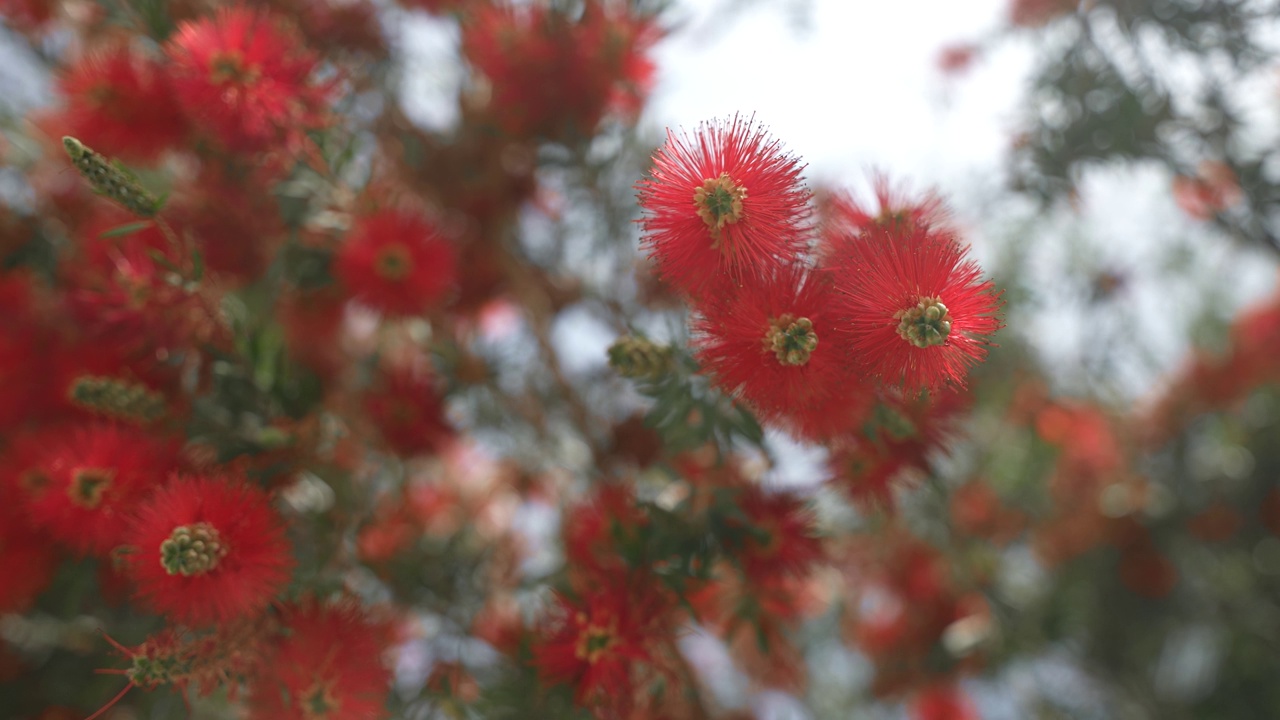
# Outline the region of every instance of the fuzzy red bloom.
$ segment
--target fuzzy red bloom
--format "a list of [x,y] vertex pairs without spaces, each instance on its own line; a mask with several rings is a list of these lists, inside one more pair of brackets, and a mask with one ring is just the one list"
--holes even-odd
[[756,486],[743,489],[736,499],[737,510],[751,523],[744,527],[741,521],[731,515],[726,521],[739,537],[730,540],[733,560],[738,563],[750,582],[763,585],[775,578],[787,576],[799,576],[809,571],[824,555],[822,544],[815,531],[815,516],[800,498],[791,494],[779,492],[767,493]]
[[324,125],[324,111],[333,87],[315,82],[314,76],[319,64],[318,58],[304,47],[294,28],[282,18],[265,11],[244,6],[220,9],[215,16],[182,23],[165,49],[172,63],[171,74],[178,99],[191,121],[231,150],[250,152],[263,150],[280,141],[297,147],[305,130]]
[[235,478],[178,477],[152,495],[138,511],[126,540],[137,549],[131,556],[131,573],[143,603],[177,622],[191,626],[202,626],[250,617],[262,611],[288,581],[293,560],[282,523],[264,492]]
[[179,145],[187,134],[188,126],[162,66],[153,59],[122,45],[84,57],[61,76],[59,85],[67,101],[67,107],[51,119],[56,131],[55,135],[71,135],[106,155],[129,161],[147,162],[155,159],[166,150]]
[[822,194],[819,203],[824,239],[829,243],[849,234],[859,234],[880,229],[903,232],[922,226],[937,229],[947,227],[951,217],[951,209],[934,191],[914,192],[904,183],[895,183],[886,173],[875,171],[870,176],[875,203],[870,204],[848,192],[838,191]]
[[998,316],[1001,302],[990,281],[981,281],[981,269],[967,257],[967,252],[950,233],[919,226],[902,230],[877,229],[858,236],[846,237],[836,249],[832,270],[837,291],[834,309],[846,341],[865,370],[889,383],[901,383],[906,389],[937,388],[947,384],[963,386],[967,369],[985,356],[990,337],[1002,326]]
[[70,430],[57,443],[46,448],[37,468],[46,485],[29,497],[28,507],[32,521],[75,552],[103,556],[123,542],[128,516],[138,500],[171,471],[177,458],[173,443],[133,428],[109,424],[92,424]]
[[1011,0],[1008,13],[1010,23],[1015,26],[1027,28],[1035,28],[1043,26],[1058,17],[1073,13],[1079,4],[1078,0]]
[[20,522],[18,518],[0,508],[0,567],[4,567],[4,582],[0,584],[0,614],[25,612],[34,601],[37,595],[45,589],[51,581],[59,562],[58,551],[42,535]]
[[637,676],[646,665],[655,661],[657,646],[666,636],[669,610],[664,596],[637,588],[613,587],[597,587],[575,601],[563,596],[558,597],[558,611],[543,629],[541,638],[534,647],[534,662],[543,681],[552,684],[568,684],[575,688],[575,702],[594,711],[601,717],[625,717],[628,709],[634,705]]
[[404,210],[384,210],[357,220],[335,261],[337,273],[357,301],[391,316],[418,315],[441,305],[457,280],[456,255],[454,248],[431,220],[419,214]]
[[693,138],[668,132],[667,142],[654,154],[652,175],[639,183],[639,202],[644,212],[642,243],[656,263],[658,276],[694,297],[700,297],[708,285],[763,277],[776,268],[793,263],[807,246],[810,192],[801,184],[802,165],[752,121],[736,117],[728,125],[715,121],[703,125]]
[[433,375],[424,368],[417,368],[410,365],[397,365],[385,370],[364,397],[364,407],[388,446],[403,457],[439,451],[454,433],[444,416],[444,407]]
[[640,534],[649,521],[642,507],[638,505],[630,486],[622,483],[614,483],[595,487],[590,497],[568,509],[562,525],[565,550],[571,582],[586,587],[625,573],[628,561],[639,559],[624,557],[619,546],[634,547],[640,543]]
[[270,662],[265,665],[265,674],[253,683],[249,719],[254,720],[375,720],[386,717],[385,702],[392,677],[381,661],[382,652],[394,641],[391,625],[370,616],[354,602],[345,601],[329,605],[308,601],[285,611],[285,624],[289,633],[280,640]]
[[721,388],[747,401],[765,421],[780,422],[803,415],[821,407],[823,399],[831,395],[844,395],[846,389],[855,388],[846,371],[850,364],[842,349],[836,342],[835,319],[831,309],[831,285],[828,278],[794,266],[772,273],[762,284],[706,300],[692,323],[697,359]]
[[48,355],[53,345],[53,338],[40,317],[33,311],[30,279],[26,274],[15,274],[0,276],[0,307],[4,308],[4,315],[0,317],[0,397],[5,398],[0,404],[0,434],[7,434],[15,428],[47,413],[51,404],[49,395],[50,385],[47,370]]
[[933,685],[918,695],[911,703],[910,716],[911,720],[980,720],[980,716],[976,708],[963,691],[951,685]]
[[501,3],[482,8],[463,25],[463,53],[492,83],[490,109],[496,123],[513,138],[567,141],[590,137],[606,113],[633,119],[647,96],[654,68],[646,53],[659,35],[653,20],[624,13],[625,4],[590,0],[577,20],[546,4],[536,3],[517,7]]

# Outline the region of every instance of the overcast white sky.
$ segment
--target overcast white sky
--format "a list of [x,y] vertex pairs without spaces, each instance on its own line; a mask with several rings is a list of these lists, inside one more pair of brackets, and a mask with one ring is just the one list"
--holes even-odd
[[660,73],[648,119],[655,124],[692,127],[705,119],[752,112],[809,165],[810,182],[861,180],[871,164],[925,184],[941,182],[980,167],[994,167],[1005,147],[1029,53],[1007,44],[959,81],[944,82],[934,62],[940,47],[990,34],[1002,21],[1006,0],[860,2],[852,0],[809,0],[804,25],[795,23],[794,0],[767,1],[743,11],[720,33],[709,16],[725,16],[721,2],[684,0],[679,13],[693,19],[691,26],[667,39],[657,51]]

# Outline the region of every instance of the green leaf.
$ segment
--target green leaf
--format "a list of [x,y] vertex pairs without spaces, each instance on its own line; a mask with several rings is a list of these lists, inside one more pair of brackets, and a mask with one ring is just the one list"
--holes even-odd
[[151,221],[139,221],[129,223],[112,228],[101,233],[99,238],[106,239],[112,239],[126,236],[140,231],[152,225]]

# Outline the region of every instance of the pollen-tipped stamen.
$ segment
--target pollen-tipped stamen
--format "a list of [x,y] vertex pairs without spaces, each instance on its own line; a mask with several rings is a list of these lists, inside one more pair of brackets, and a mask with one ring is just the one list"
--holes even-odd
[[725,172],[718,177],[705,179],[702,185],[694,190],[694,202],[699,216],[717,238],[725,225],[736,223],[743,217],[743,202],[747,194],[746,188],[738,184]]
[[818,345],[818,337],[809,318],[797,318],[788,314],[771,320],[769,329],[764,339],[767,348],[774,353],[779,363],[785,366],[803,366],[808,362],[812,353]]
[[173,531],[168,539],[162,542],[160,548],[160,563],[169,575],[180,574],[187,577],[205,574],[215,569],[220,561],[228,554],[229,549],[217,530],[209,523],[200,522],[189,525],[180,526]]
[[952,319],[946,306],[937,298],[927,298],[921,297],[915,307],[900,311],[894,317],[899,320],[897,332],[905,340],[918,348],[926,348],[945,344],[950,334],[952,326]]

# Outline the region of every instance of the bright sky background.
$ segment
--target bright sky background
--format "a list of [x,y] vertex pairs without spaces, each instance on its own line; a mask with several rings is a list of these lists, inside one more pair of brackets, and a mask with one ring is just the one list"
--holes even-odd
[[[1029,54],[1007,45],[957,81],[941,78],[935,62],[939,48],[988,35],[1001,24],[1006,0],[864,2],[853,0],[772,0],[752,4],[721,26],[710,17],[725,17],[725,1],[683,0],[681,11],[694,22],[663,42],[657,53],[660,71],[648,119],[655,124],[693,128],[704,119],[754,113],[786,146],[809,162],[809,181],[860,181],[871,164],[927,185],[963,175],[979,167],[994,168],[1006,143]],[[797,13],[795,4],[809,6]]]

